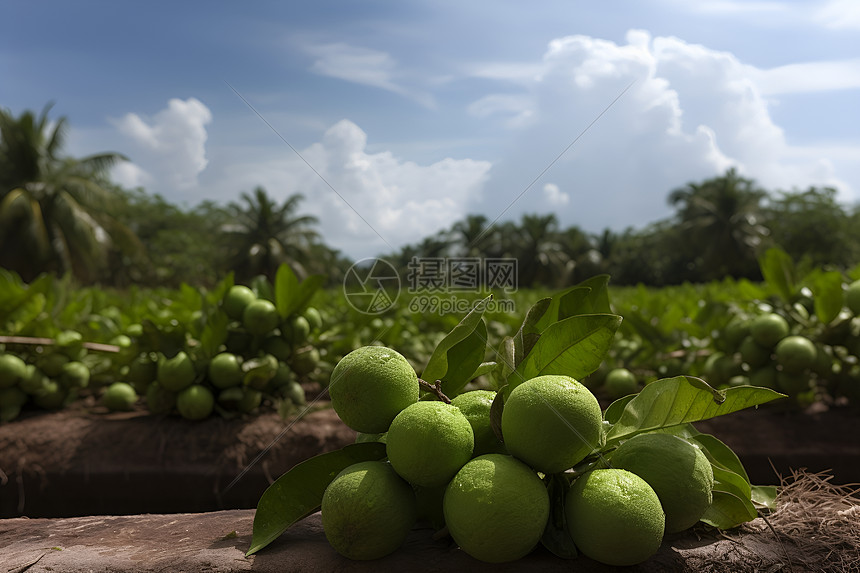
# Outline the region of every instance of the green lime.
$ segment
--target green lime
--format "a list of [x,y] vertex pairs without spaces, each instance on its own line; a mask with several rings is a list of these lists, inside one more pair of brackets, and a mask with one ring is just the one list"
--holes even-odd
[[56,381],[48,379],[40,392],[34,394],[33,399],[34,403],[41,408],[46,409],[53,410],[61,408],[64,404],[69,396],[68,390],[62,387],[62,385]]
[[0,389],[14,386],[28,375],[27,364],[20,358],[16,355],[8,353],[0,354]]
[[845,292],[845,303],[854,315],[860,315],[860,279],[849,284]]
[[771,349],[783,338],[789,334],[789,325],[785,318],[778,314],[774,313],[767,313],[757,316],[751,320],[750,329],[750,333],[753,339],[761,346],[767,349]]
[[620,469],[596,469],[575,480],[568,493],[565,502],[565,515],[570,534],[577,548],[589,558],[608,565],[625,566],[641,563],[656,553],[662,542],[665,524],[665,516],[658,496],[647,482],[632,472]]
[[161,355],[157,368],[157,380],[163,388],[172,391],[177,392],[191,385],[196,377],[196,372],[192,361],[186,352],[181,351],[171,358],[167,358]]
[[341,555],[354,560],[369,560],[381,558],[393,552],[402,545],[416,520],[416,501],[412,488],[396,474],[389,464],[378,461],[368,461],[354,464],[341,471],[324,491],[321,504],[321,519],[325,535],[331,546]]
[[637,393],[639,390],[639,386],[635,376],[631,371],[625,368],[615,368],[607,373],[604,383],[606,391],[611,399],[618,399],[628,395]]
[[497,393],[489,390],[473,390],[459,395],[452,399],[452,404],[458,408],[466,417],[472,427],[475,443],[473,457],[489,453],[507,453],[506,449],[493,430],[490,419],[490,410]]
[[339,361],[333,370],[328,388],[332,407],[346,425],[359,432],[374,433],[387,431],[394,417],[408,406],[418,401],[419,389],[417,375],[407,360],[394,350],[379,346],[367,346],[352,351]]
[[188,387],[178,393],[176,399],[176,407],[182,417],[195,421],[205,419],[211,414],[214,406],[214,397],[211,391],[204,386],[197,384]]
[[152,414],[159,415],[165,415],[170,413],[176,405],[176,393],[164,388],[157,382],[153,382],[147,387],[146,394],[146,399],[147,407]]
[[90,378],[90,370],[84,363],[77,361],[70,361],[63,366],[59,379],[62,385],[66,388],[84,388],[88,386]]
[[504,405],[501,424],[504,443],[510,453],[539,471],[545,473],[557,473],[572,467],[603,443],[602,412],[598,401],[586,387],[571,377],[559,375],[545,375],[528,380],[513,389]]
[[771,360],[772,348],[766,348],[757,343],[752,336],[747,336],[740,344],[739,350],[742,361],[747,364],[752,368],[758,368],[764,366]]
[[106,388],[102,397],[102,404],[112,411],[127,411],[132,409],[138,397],[133,387],[127,383],[121,382],[115,382]]
[[445,522],[452,537],[462,550],[478,560],[493,563],[509,562],[522,558],[532,551],[538,543],[546,527],[550,509],[550,502],[547,490],[536,472],[514,457],[500,454],[486,454],[472,459],[461,468],[447,486],[443,501]]
[[650,485],[660,499],[666,517],[665,530],[670,533],[682,531],[694,525],[711,505],[714,479],[710,462],[698,447],[684,439],[670,434],[645,433],[624,441],[612,455],[611,462],[613,467],[630,471],[642,478]]
[[780,340],[777,344],[775,349],[775,353],[777,361],[785,372],[792,373],[799,373],[810,368],[815,365],[817,356],[817,350],[814,343],[806,337],[797,335],[790,335]]
[[467,418],[456,406],[436,401],[420,401],[406,407],[393,419],[387,434],[387,455],[392,466],[399,475],[413,485],[428,487],[441,486],[448,482],[472,456],[474,445],[473,431]]
[[253,335],[262,336],[274,330],[278,325],[280,317],[276,308],[272,302],[265,299],[257,299],[247,305],[242,316],[242,322],[247,331]]
[[301,375],[307,375],[314,371],[317,367],[321,357],[319,351],[313,347],[307,347],[296,351],[290,361],[290,365],[295,372]]
[[138,355],[129,365],[126,381],[132,385],[138,393],[145,393],[150,383],[156,380],[157,376],[158,364],[157,356],[152,353],[145,352]]
[[314,307],[308,307],[303,313],[303,315],[307,321],[312,331],[319,330],[323,325],[322,318],[320,313],[318,309]]
[[227,292],[223,300],[223,309],[230,319],[241,321],[246,307],[257,298],[254,292],[249,288],[243,285],[234,285]]
[[290,318],[283,327],[284,333],[284,337],[295,345],[300,345],[306,340],[310,333],[311,328],[307,319],[304,316],[298,315]]
[[227,388],[240,385],[243,379],[243,374],[238,357],[234,354],[227,352],[222,352],[213,357],[208,366],[208,373],[209,379],[216,388]]

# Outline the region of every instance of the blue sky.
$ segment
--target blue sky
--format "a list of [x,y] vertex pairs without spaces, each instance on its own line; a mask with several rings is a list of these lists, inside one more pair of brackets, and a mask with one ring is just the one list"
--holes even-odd
[[[0,39],[0,105],[16,113],[54,102],[52,117],[66,116],[71,124],[68,151],[77,156],[111,149],[132,159],[113,173],[126,186],[142,186],[186,207],[207,199],[225,203],[261,184],[278,199],[299,191],[307,196],[302,208],[318,216],[327,242],[355,258],[387,252],[447,227],[470,212],[507,220],[527,213],[555,212],[563,226],[576,224],[588,230],[640,228],[671,213],[665,197],[673,188],[719,174],[732,165],[771,191],[833,185],[847,204],[860,200],[860,3],[852,0],[777,1],[657,0],[602,2],[419,1],[415,2],[77,2],[11,2],[3,12],[7,25]],[[623,96],[540,178],[534,179],[629,85]],[[300,159],[265,122],[302,154]]]

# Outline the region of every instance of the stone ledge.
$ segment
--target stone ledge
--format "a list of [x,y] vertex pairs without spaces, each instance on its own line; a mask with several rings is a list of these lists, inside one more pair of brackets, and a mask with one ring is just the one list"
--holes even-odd
[[[281,572],[290,571],[315,572],[395,570],[400,571],[485,571],[490,572],[539,571],[617,571],[582,557],[572,562],[559,559],[540,547],[525,559],[509,564],[487,564],[476,561],[452,545],[448,539],[433,541],[431,529],[415,528],[402,548],[384,559],[368,562],[351,561],[340,556],[327,544],[317,513],[296,524],[275,542],[256,555],[247,558],[243,555],[250,545],[254,510],[229,510],[199,514],[152,514],[132,516],[108,516],[49,519],[12,518],[0,520],[0,539],[4,548],[0,554],[0,573],[149,572],[204,572],[215,573],[239,571]],[[732,564],[732,571],[747,571],[752,561],[761,571],[785,562],[774,537],[765,529],[720,535],[704,530],[693,530],[666,539],[659,553],[646,562],[626,571],[697,571],[716,560]]]

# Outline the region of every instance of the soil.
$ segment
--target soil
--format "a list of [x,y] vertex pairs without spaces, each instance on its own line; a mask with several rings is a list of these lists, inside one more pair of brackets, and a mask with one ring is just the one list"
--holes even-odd
[[344,425],[324,402],[304,417],[285,419],[274,413],[228,420],[215,415],[202,422],[191,422],[178,417],[154,416],[143,410],[115,414],[82,404],[53,413],[32,413],[0,427],[0,516],[57,517],[210,511],[235,508],[254,508],[265,489],[291,467],[317,454],[334,450],[354,441],[356,433]]
[[[30,413],[18,420],[0,426],[0,517],[57,517],[192,512],[254,508],[266,487],[292,466],[319,453],[334,450],[354,441],[355,432],[346,427],[324,402],[301,419],[284,420],[275,413],[230,420],[214,416],[202,422],[191,422],[175,417],[157,417],[142,411],[112,414],[86,403],[54,413]],[[814,473],[829,470],[836,484],[860,483],[860,409],[838,408],[818,413],[766,407],[738,412],[695,424],[700,431],[713,434],[736,451],[754,484],[779,484],[781,477],[803,467]]]

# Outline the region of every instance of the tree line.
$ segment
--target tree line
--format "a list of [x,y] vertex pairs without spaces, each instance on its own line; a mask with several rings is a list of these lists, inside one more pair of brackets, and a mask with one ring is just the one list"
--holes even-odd
[[[62,154],[67,120],[48,121],[49,105],[39,115],[27,110],[16,117],[0,108],[0,266],[31,280],[43,272],[74,275],[82,284],[168,286],[184,283],[210,286],[232,270],[240,282],[261,274],[271,276],[282,262],[288,262],[298,274],[324,273],[333,285],[340,281],[352,261],[323,242],[317,218],[300,212],[303,196],[295,192],[279,203],[261,186],[224,205],[207,200],[185,209],[143,189],[127,190],[109,181],[108,170],[126,157],[112,152],[77,158]],[[761,279],[756,258],[768,247],[779,246],[806,266],[851,267],[860,260],[860,208],[839,203],[835,189],[814,187],[803,190],[770,192],[732,169],[719,176],[671,190],[666,199],[675,212],[671,216],[643,227],[590,233],[575,225],[563,228],[555,214],[525,214],[517,221],[492,222],[480,214],[469,215],[444,230],[384,256],[406,275],[414,258],[510,258],[518,261],[518,286],[558,288],[600,273],[610,273],[614,284],[664,285],[708,281],[727,277]]]

